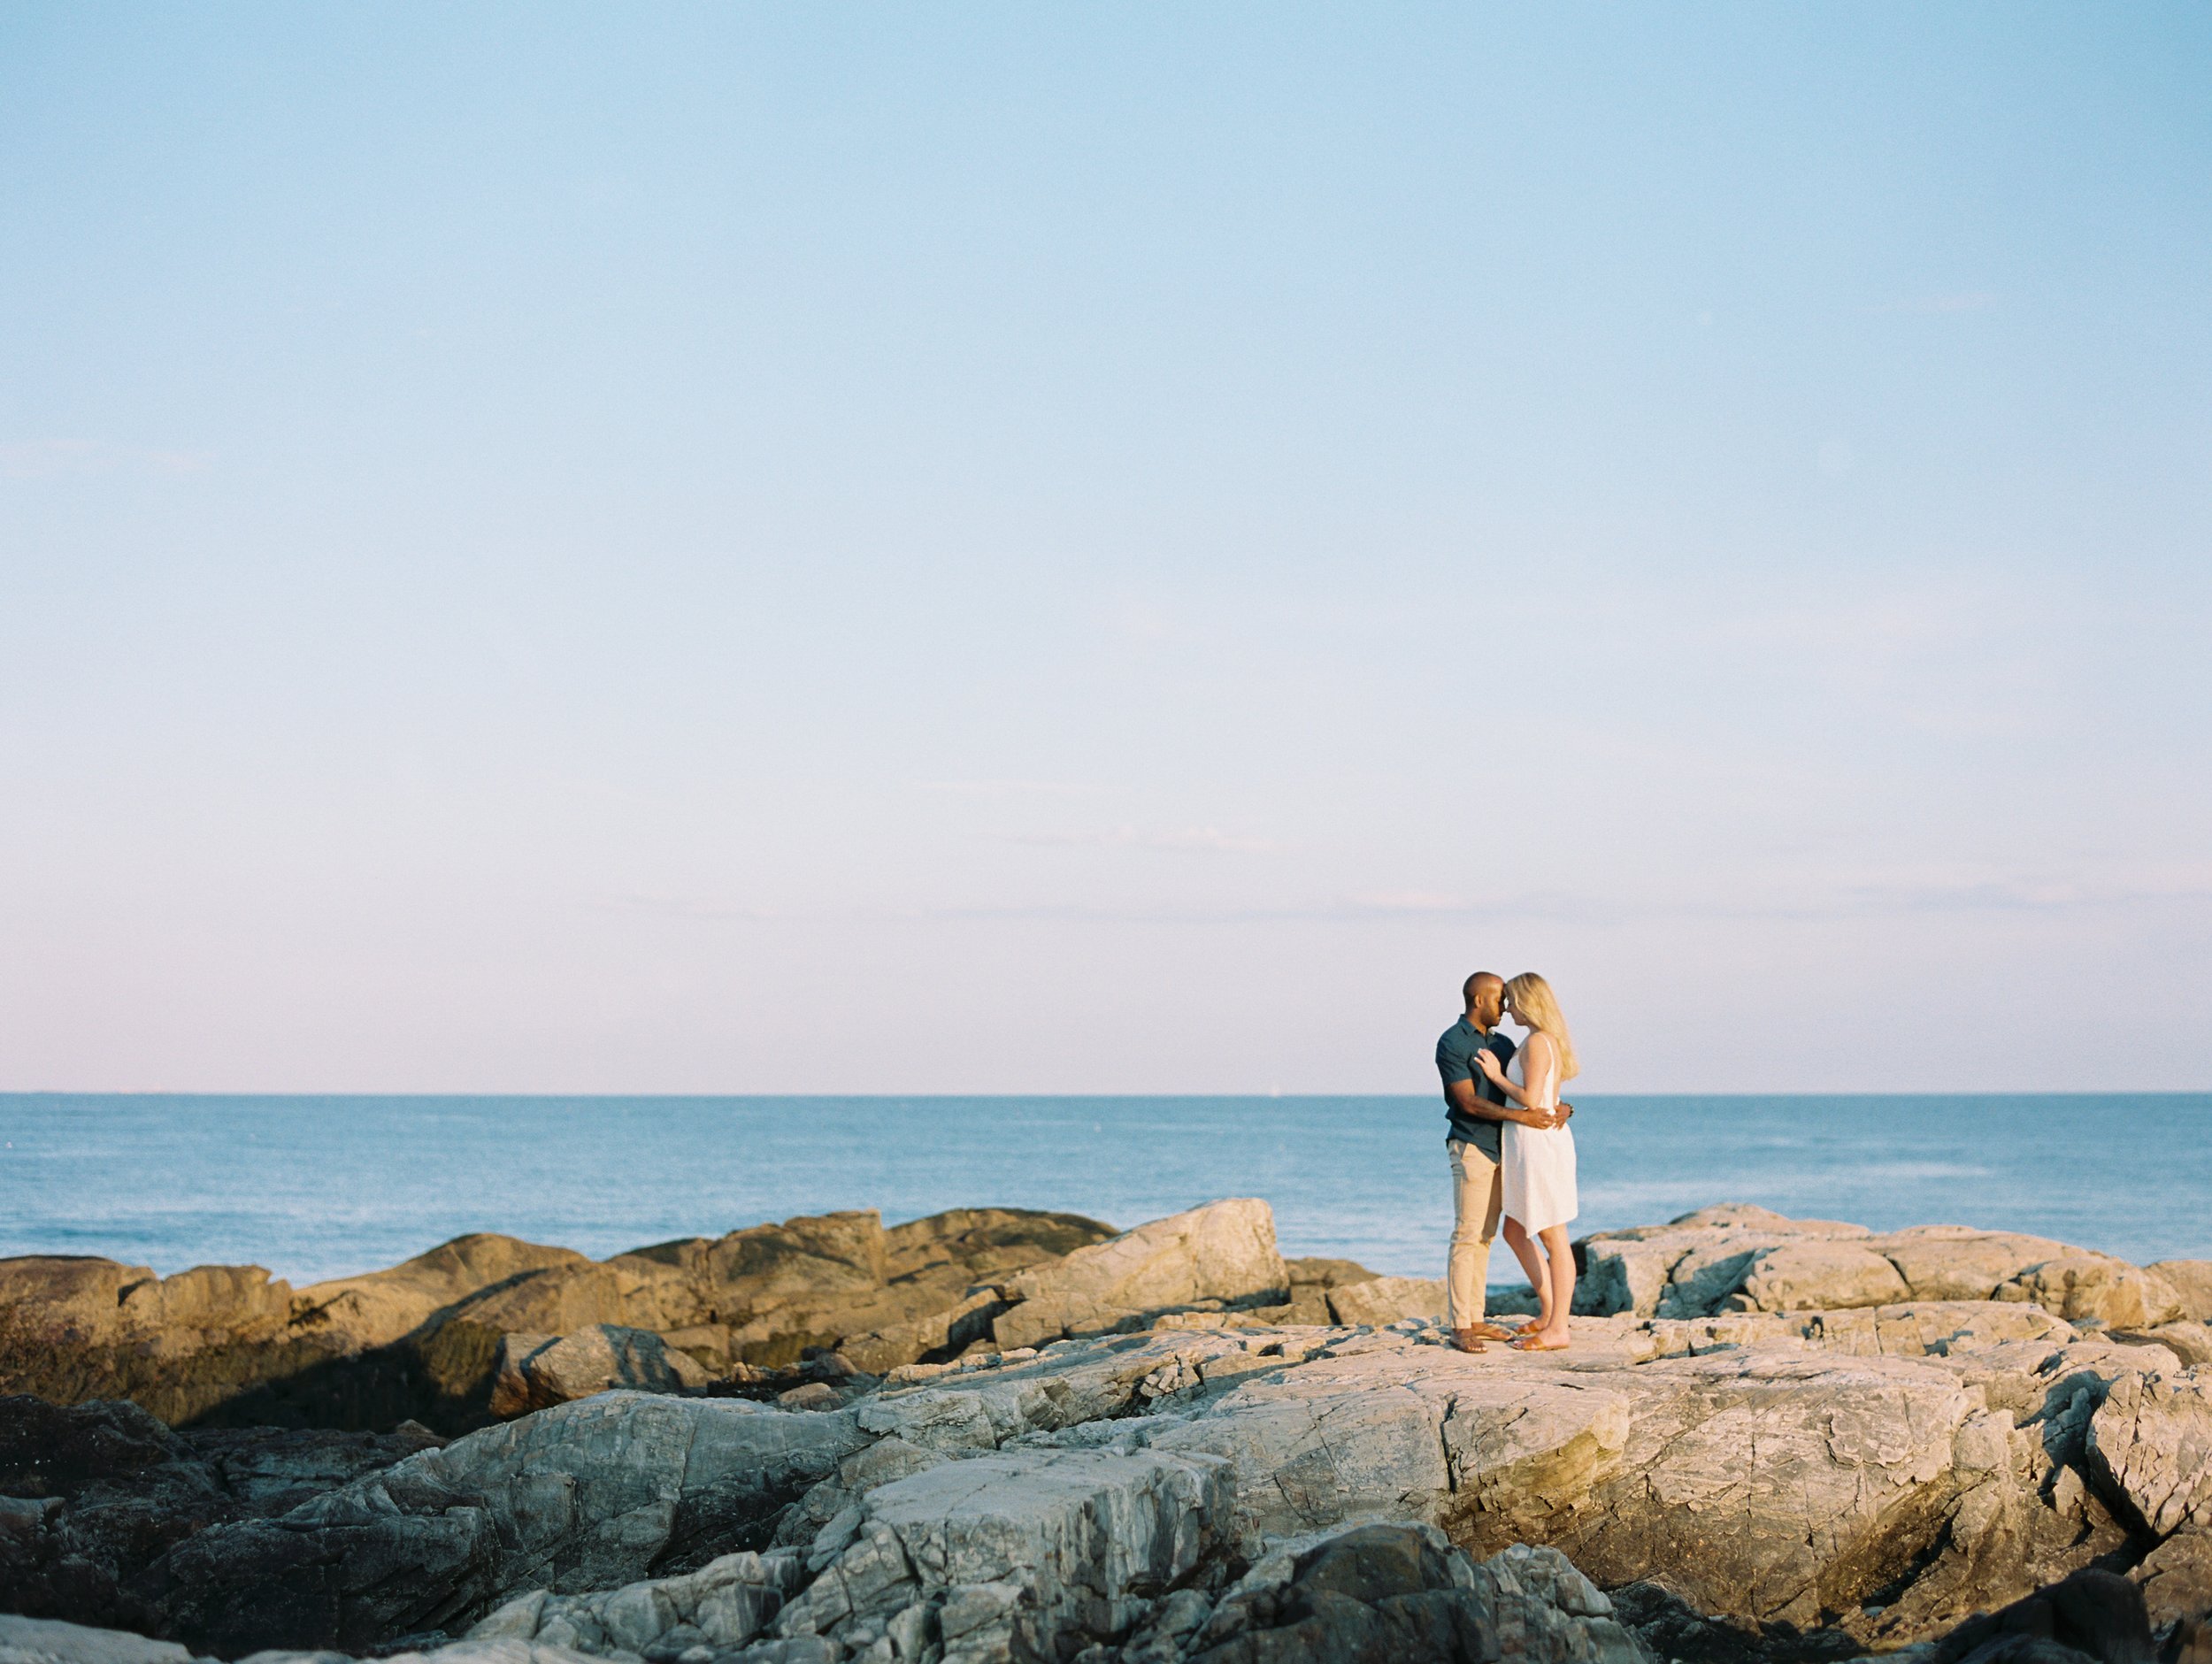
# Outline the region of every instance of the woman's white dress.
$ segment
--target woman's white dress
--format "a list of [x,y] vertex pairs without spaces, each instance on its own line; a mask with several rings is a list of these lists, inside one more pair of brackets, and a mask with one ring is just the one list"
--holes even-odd
[[[1574,1139],[1570,1126],[1539,1130],[1509,1121],[1502,1125],[1502,1212],[1532,1234],[1573,1220],[1578,1213]],[[1516,1053],[1507,1074],[1517,1085],[1526,1086],[1521,1054]],[[1529,1108],[1551,1108],[1558,1101],[1555,1085],[1542,1101]]]

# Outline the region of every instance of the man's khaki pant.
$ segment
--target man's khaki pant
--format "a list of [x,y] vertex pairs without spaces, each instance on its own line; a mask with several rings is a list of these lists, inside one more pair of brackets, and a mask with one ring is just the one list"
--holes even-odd
[[1500,1223],[1502,1197],[1501,1168],[1475,1146],[1456,1139],[1446,1143],[1455,1198],[1455,1223],[1448,1253],[1447,1322],[1454,1330],[1471,1326],[1486,1321],[1486,1271],[1492,1245]]

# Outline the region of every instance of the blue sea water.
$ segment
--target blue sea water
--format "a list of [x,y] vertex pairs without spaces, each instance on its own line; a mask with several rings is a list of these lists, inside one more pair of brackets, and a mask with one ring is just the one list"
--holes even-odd
[[[97,1254],[170,1273],[200,1262],[257,1262],[296,1284],[389,1265],[464,1231],[496,1231],[598,1254],[832,1208],[873,1207],[895,1222],[958,1205],[1068,1209],[1125,1226],[1225,1195],[1259,1195],[1273,1204],[1285,1253],[1351,1257],[1383,1272],[1439,1276],[1449,1218],[1440,1106],[1433,1097],[574,1098],[0,1094],[0,1254]],[[2142,1261],[2212,1256],[2212,1095],[1589,1096],[1577,1099],[1583,1231],[1655,1222],[1718,1200],[1751,1200],[1794,1215],[1848,1219],[1879,1229],[1935,1222],[2026,1231]]]

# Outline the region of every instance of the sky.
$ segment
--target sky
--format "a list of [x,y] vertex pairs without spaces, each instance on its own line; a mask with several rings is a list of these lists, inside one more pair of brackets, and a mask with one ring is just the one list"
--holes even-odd
[[1469,970],[1546,973],[1574,1028],[1587,1092],[2205,1089],[2212,1067],[2212,18],[2197,5],[979,6],[239,5],[15,4],[0,11],[0,1090],[643,1092],[1423,1092]]

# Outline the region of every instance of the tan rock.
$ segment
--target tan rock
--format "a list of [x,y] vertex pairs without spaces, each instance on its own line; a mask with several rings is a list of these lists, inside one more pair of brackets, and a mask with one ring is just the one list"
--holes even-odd
[[2182,1309],[2179,1296],[2161,1277],[2110,1256],[2076,1254],[2043,1262],[2019,1274],[1998,1289],[1995,1299],[2032,1301],[2071,1322],[2095,1318],[2116,1328],[2147,1330],[2179,1318]]
[[1373,1280],[1379,1274],[1356,1262],[1340,1259],[1309,1256],[1285,1260],[1293,1291],[1310,1285],[1323,1290]]
[[124,1326],[121,1308],[126,1291],[157,1284],[150,1269],[90,1256],[27,1256],[0,1261],[0,1317],[32,1345],[50,1335],[58,1344],[71,1336],[84,1340],[104,1340],[118,1335]]
[[499,1334],[564,1334],[599,1323],[620,1323],[634,1312],[625,1300],[626,1285],[639,1286],[640,1280],[625,1277],[615,1266],[585,1261],[552,1267],[497,1286],[461,1302],[452,1315],[453,1321],[470,1323]]
[[1409,1319],[1442,1320],[1448,1298],[1444,1280],[1388,1276],[1328,1289],[1325,1300],[1335,1323],[1380,1327]]
[[921,1316],[841,1341],[839,1348],[860,1370],[879,1375],[935,1354],[953,1356],[991,1335],[993,1320],[1007,1307],[995,1288],[985,1287],[971,1292],[953,1305]]
[[667,1346],[657,1333],[601,1323],[563,1337],[513,1333],[504,1336],[492,1392],[491,1408],[495,1415],[515,1415],[618,1388],[658,1392],[702,1388],[713,1377],[688,1353]]
[[436,1314],[484,1291],[549,1267],[588,1263],[584,1254],[488,1232],[459,1237],[389,1269],[317,1284],[297,1291],[294,1298],[293,1326],[304,1331],[328,1330],[342,1334],[352,1347],[365,1349],[393,1343],[424,1325]]
[[1239,1199],[1217,1202],[1139,1227],[1105,1243],[1077,1250],[1056,1262],[1017,1274],[1002,1288],[1012,1308],[994,1320],[994,1338],[1002,1348],[1036,1346],[1065,1335],[1100,1332],[1212,1300],[1257,1305],[1287,1299],[1289,1275],[1277,1249],[1271,1209],[1263,1200]]
[[1917,1300],[1985,1300],[1995,1297],[1995,1290],[2032,1266],[2079,1252],[2056,1241],[2017,1233],[1986,1231],[1963,1226],[1933,1225],[1913,1228],[1870,1238],[1864,1246],[1889,1258]]
[[1864,1238],[1870,1234],[1866,1227],[1844,1222],[1793,1218],[1754,1204],[1729,1203],[1709,1207],[1678,1216],[1664,1227],[1644,1229],[1660,1231],[1691,1229],[1725,1229],[1803,1238]]
[[1870,1344],[1840,1345],[1833,1335],[1823,1335],[1822,1323],[1852,1320],[1872,1338],[1871,1313],[1843,1312],[1832,1314],[1730,1313],[1701,1319],[1651,1319],[1640,1326],[1651,1338],[1651,1356],[1696,1356],[1717,1351],[1760,1350],[1802,1353],[1820,1345],[1847,1353],[1882,1355],[1879,1346]]
[[1672,1269],[1687,1253],[1687,1245],[1672,1238],[1651,1240],[1619,1234],[1592,1238],[1584,1244],[1585,1269],[1576,1286],[1573,1310],[1576,1315],[1605,1315],[1625,1314],[1654,1316],[1666,1291]]
[[660,1338],[665,1346],[684,1352],[714,1376],[728,1374],[733,1362],[729,1331],[726,1326],[709,1324],[660,1331]]
[[258,1266],[200,1266],[153,1282],[142,1283],[127,1291],[122,1303],[126,1324],[219,1331],[239,1338],[265,1338],[281,1329],[290,1317],[293,1296],[288,1282],[272,1279],[266,1269]]
[[1114,1227],[1078,1215],[996,1208],[952,1209],[888,1228],[885,1233],[886,1273],[889,1282],[916,1277],[939,1267],[953,1268],[963,1287],[994,1280],[1115,1237]]
[[2212,1528],[2212,1379],[2194,1371],[2171,1377],[2130,1372],[2112,1381],[2090,1424],[2087,1450],[2094,1471],[2116,1497],[2123,1498],[2147,1529],[2162,1537],[2183,1527]]
[[1739,1298],[1757,1255],[1763,1251],[1867,1238],[1869,1232],[1862,1226],[1831,1221],[1795,1220],[1753,1204],[1729,1204],[1688,1213],[1668,1224],[1596,1233],[1578,1243],[1584,1270],[1576,1292],[1576,1312],[1594,1315],[1629,1314],[1681,1319],[1709,1315],[1731,1305],[1750,1305],[1750,1297]]
[[1761,1232],[1708,1228],[1686,1235],[1686,1249],[1673,1262],[1655,1311],[1659,1316],[1695,1317],[1730,1308],[1761,1251],[1782,1246],[1793,1239]]
[[2183,1315],[2188,1320],[2212,1325],[2212,1260],[2170,1260],[2153,1263],[2147,1269],[2174,1288],[2184,1307]]
[[685,1239],[614,1257],[606,1265],[622,1275],[617,1317],[603,1319],[660,1329],[724,1324],[733,1356],[757,1365],[789,1364],[812,1346],[865,1353],[864,1367],[877,1374],[937,1351],[956,1351],[989,1332],[987,1319],[976,1320],[978,1287],[1113,1235],[1109,1228],[1078,1215],[1006,1209],[956,1209],[885,1230],[877,1213],[864,1210],[795,1219],[709,1239]]
[[686,1238],[615,1256],[605,1263],[634,1277],[636,1289],[654,1288],[664,1327],[711,1321],[738,1326],[787,1306],[872,1293],[883,1288],[889,1277],[889,1254],[879,1212],[869,1209],[802,1217],[734,1231],[715,1239]]
[[1826,1311],[1803,1318],[1801,1333],[1816,1346],[1857,1354],[1908,1357],[1970,1355],[2021,1342],[2047,1343],[2039,1356],[2047,1356],[2077,1338],[2072,1327],[2033,1305],[1985,1300],[1916,1300],[1870,1309]]
[[1909,1286],[1888,1259],[1853,1242],[1826,1240],[1790,1243],[1758,1251],[1753,1257],[1740,1292],[1753,1309],[1766,1311],[1821,1310],[1889,1306],[1909,1298]]
[[2212,1366],[2212,1326],[2200,1322],[2183,1321],[2165,1323],[2143,1330],[2114,1330],[2113,1339],[2124,1342],[2139,1342],[2159,1346],[2174,1354],[2184,1367]]
[[2192,1526],[2183,1528],[2153,1550],[2127,1576],[2142,1589],[2151,1625],[2161,1629],[2170,1624],[2212,1617],[2212,1530]]

